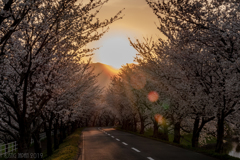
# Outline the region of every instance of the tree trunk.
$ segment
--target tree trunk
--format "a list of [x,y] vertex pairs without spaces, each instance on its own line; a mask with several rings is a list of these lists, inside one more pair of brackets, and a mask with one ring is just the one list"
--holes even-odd
[[81,128],[82,126],[82,120],[78,120],[77,123],[77,128]]
[[200,134],[199,135],[198,129],[200,120],[198,116],[195,118],[195,119],[193,131],[192,142],[192,147],[198,147],[198,143]]
[[[20,136],[20,138],[18,142],[17,141],[18,146],[18,150],[17,159],[22,160],[27,160],[27,158],[31,158],[27,156],[29,155],[28,149],[30,144],[28,142],[28,138],[26,137]],[[24,138],[21,138],[22,137]]]
[[68,131],[69,129],[68,135],[72,135],[71,134],[73,130],[72,127],[74,126],[70,123],[68,127],[69,128]]
[[[26,126],[24,122],[22,120],[22,123],[19,123],[20,128],[19,139],[17,142],[18,146],[17,145],[18,149],[18,154],[17,158],[22,160],[26,160],[27,159],[29,154],[29,149],[31,140],[31,136],[30,132],[31,133],[29,129],[31,128],[27,126]],[[23,154],[26,153],[25,155]]]
[[48,129],[46,124],[45,122],[44,126],[46,134],[47,140],[47,156],[51,156],[53,152],[52,149],[52,144],[51,131],[51,127],[50,123]]
[[54,150],[58,149],[59,147],[59,143],[57,131],[58,131],[58,118],[55,122],[54,127]]
[[53,152],[52,149],[52,144],[51,131],[49,128],[46,132],[47,138],[47,155],[50,156],[51,156]]
[[124,120],[122,120],[121,123],[121,129],[124,129]]
[[[36,155],[40,155],[42,153],[42,149],[40,140],[39,131],[38,131],[34,133],[32,137],[34,141],[34,148]],[[42,160],[42,157],[40,156],[38,156],[34,159],[37,160]]]
[[158,138],[158,133],[159,135],[158,131],[159,127],[158,122],[155,121],[155,119],[153,119],[153,123],[154,125],[153,130],[154,128],[153,133],[153,137]]
[[59,135],[60,138],[59,143],[61,144],[62,143],[64,138],[63,137],[63,123],[61,119],[60,130],[60,137]]
[[178,122],[174,124],[174,138],[173,142],[175,143],[180,144],[180,137],[181,139],[180,130],[180,122]]
[[131,130],[131,127],[130,120],[129,118],[126,122],[126,128],[127,130]]
[[94,116],[93,123],[92,122],[93,126],[96,126],[96,122],[97,116],[98,115]]
[[[5,152],[8,153],[8,141],[5,145]],[[0,148],[1,151],[3,149],[1,148]]]
[[105,121],[106,126],[109,126],[109,120],[107,118]]
[[71,133],[71,125],[68,124],[67,127],[67,135],[70,135]]
[[223,151],[223,144],[224,130],[224,118],[222,114],[222,117],[218,118],[217,131],[217,142],[215,150],[215,152],[220,153]]
[[198,132],[194,134],[192,138],[192,147],[198,147],[199,137],[200,136],[199,132]]
[[125,120],[122,120],[122,127],[120,128],[125,129]]
[[163,132],[162,139],[168,141],[169,141],[168,132],[168,127],[165,119],[163,119],[162,122],[163,128]]
[[101,119],[99,119],[99,127],[103,126],[102,125]]
[[144,134],[145,125],[144,124],[145,120],[142,118],[140,118],[140,121],[141,125],[139,126],[141,126],[140,130],[140,134]]
[[[19,120],[19,138],[17,142],[18,146],[17,145],[18,149],[18,154],[17,158],[23,160],[25,160],[29,157],[27,157],[29,154],[29,149],[31,140],[31,136],[30,132],[31,133],[29,129],[31,128],[22,118],[20,122]],[[26,153],[25,155],[23,154]]]
[[72,133],[77,129],[77,125],[76,121],[75,121],[71,123],[71,127],[72,125],[71,129],[71,133]]
[[198,147],[199,140],[200,134],[200,133],[202,130],[205,124],[214,119],[215,117],[215,116],[205,119],[203,116],[202,119],[200,126],[199,125],[200,119],[198,115],[195,119],[194,124],[193,132],[192,141],[192,147]]
[[136,132],[137,132],[137,120],[138,119],[134,118],[133,131]]
[[114,116],[111,120],[111,126],[115,126],[115,124],[116,118]]
[[67,137],[66,132],[66,126],[64,124],[62,129],[64,130],[62,130],[63,134],[63,139],[65,139]]
[[85,127],[88,127],[88,120],[89,119],[85,118]]

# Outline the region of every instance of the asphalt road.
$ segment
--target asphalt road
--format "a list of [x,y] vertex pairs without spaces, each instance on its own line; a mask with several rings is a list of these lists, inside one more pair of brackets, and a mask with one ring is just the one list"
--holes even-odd
[[216,160],[214,158],[184,149],[157,141],[141,137],[131,134],[124,132],[118,131],[112,128],[86,128],[83,132],[83,141],[82,160]]

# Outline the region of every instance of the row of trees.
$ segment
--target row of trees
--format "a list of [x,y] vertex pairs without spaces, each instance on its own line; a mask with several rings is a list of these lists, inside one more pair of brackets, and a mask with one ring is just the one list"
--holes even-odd
[[[154,130],[154,136],[158,136],[158,127],[162,128],[162,137],[167,140],[169,130],[173,130],[174,138],[174,142],[179,143],[183,132],[192,133],[192,146],[197,147],[199,143],[199,139],[205,138],[209,135],[216,135],[217,139],[215,152],[222,152],[223,148],[223,141],[226,131],[229,127],[239,135],[240,89],[240,50],[239,45],[240,37],[239,33],[240,19],[240,5],[238,1],[232,0],[225,1],[213,0],[196,0],[192,1],[186,0],[173,0],[163,1],[146,0],[159,20],[160,24],[158,28],[160,32],[164,34],[165,38],[159,38],[156,43],[151,39],[147,39],[143,42],[138,41],[134,42],[130,40],[131,44],[139,53],[135,60],[139,65],[128,65],[123,67],[120,74],[113,79],[112,84],[108,91],[109,100],[108,104],[115,107],[121,126],[126,129],[130,129],[136,131],[140,122],[140,133],[143,133],[146,126],[152,123]],[[159,97],[156,101],[151,98],[151,91],[157,92]]]
[[117,20],[121,18],[119,11],[111,20],[101,21],[96,17],[102,5],[103,5],[109,0],[91,0],[86,4],[79,3],[75,0],[2,0],[0,3],[1,14],[0,12],[0,139],[2,142],[17,141],[19,153],[27,153],[30,145],[31,138],[34,138],[35,153],[42,153],[41,149],[39,133],[45,131],[48,139],[48,155],[52,154],[51,132],[54,128],[54,148],[58,149],[59,141],[56,130],[60,129],[60,143],[66,136],[66,131],[69,130],[73,131],[77,127],[86,125],[88,116],[98,100],[98,96],[101,91],[96,84],[96,78],[89,66],[90,60],[85,59],[90,56],[93,49],[86,49],[85,46],[89,43],[99,39],[108,30],[107,26]]

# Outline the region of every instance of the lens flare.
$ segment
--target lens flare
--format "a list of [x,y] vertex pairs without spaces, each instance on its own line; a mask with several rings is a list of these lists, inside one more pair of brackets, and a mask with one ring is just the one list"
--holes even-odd
[[159,114],[155,114],[154,118],[156,119],[154,120],[160,124],[163,122],[163,116]]
[[140,89],[144,88],[144,87],[146,84],[146,77],[141,73],[136,73],[132,75],[130,80],[131,82],[131,86],[136,89]]
[[165,101],[162,105],[162,106],[165,110],[169,109],[169,104],[166,102]]
[[149,91],[148,97],[149,101],[154,102],[156,102],[158,100],[159,96],[157,92],[153,91],[151,91],[150,93]]

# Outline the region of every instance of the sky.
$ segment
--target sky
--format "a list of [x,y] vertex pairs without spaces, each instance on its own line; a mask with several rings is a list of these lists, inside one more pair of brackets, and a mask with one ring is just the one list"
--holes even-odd
[[131,48],[128,38],[134,41],[136,39],[140,39],[140,40],[144,37],[151,37],[156,38],[162,35],[157,29],[156,23],[159,24],[158,20],[152,11],[152,10],[147,4],[145,0],[109,0],[109,2],[104,5],[100,11],[97,17],[101,20],[108,19],[115,15],[116,13],[124,8],[122,15],[124,15],[123,19],[119,20],[115,22],[109,26],[110,30],[98,41],[94,42],[89,45],[90,48],[97,47],[101,49],[94,51],[93,62],[98,62],[106,64],[111,66],[117,69],[121,68],[121,66],[127,63],[133,63],[134,58],[138,52],[132,47]]

